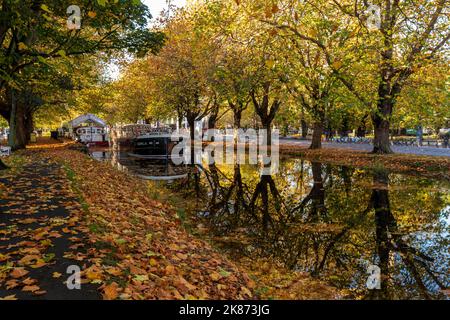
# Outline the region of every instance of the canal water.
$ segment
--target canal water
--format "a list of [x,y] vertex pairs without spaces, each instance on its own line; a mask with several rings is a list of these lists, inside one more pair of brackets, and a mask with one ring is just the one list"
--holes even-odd
[[222,249],[227,250],[230,256],[270,259],[280,262],[290,269],[307,272],[333,286],[354,292],[356,296],[368,299],[448,299],[448,289],[450,285],[450,182],[388,172],[381,168],[370,170],[307,161],[299,158],[281,159],[279,174],[272,176],[260,176],[257,166],[245,165],[211,165],[199,166],[194,170],[169,167],[163,164],[137,163],[123,155],[115,156],[108,153],[94,155],[99,160],[109,159],[115,165],[141,176],[163,176],[168,173],[178,177],[171,180],[166,186],[194,205],[197,217],[204,224]]

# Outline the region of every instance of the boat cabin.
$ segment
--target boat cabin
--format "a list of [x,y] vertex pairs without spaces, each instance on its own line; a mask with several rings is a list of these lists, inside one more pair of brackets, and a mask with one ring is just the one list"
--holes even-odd
[[148,159],[173,159],[172,155],[172,151],[174,147],[178,144],[182,142],[181,136],[178,140],[174,141],[171,133],[168,133],[168,130],[156,130],[156,131],[142,135],[135,138],[132,143],[132,152],[128,155],[135,158]]
[[108,129],[106,123],[106,122],[94,115],[90,114],[85,114],[69,122],[68,126],[69,128],[69,135],[74,139],[84,144],[93,145],[109,145]]

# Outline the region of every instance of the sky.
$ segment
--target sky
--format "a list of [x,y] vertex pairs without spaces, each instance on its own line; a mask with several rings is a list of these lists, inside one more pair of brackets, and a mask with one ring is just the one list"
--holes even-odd
[[[155,20],[159,17],[161,12],[165,9],[167,9],[167,4],[166,0],[142,0],[142,2],[148,6],[151,14],[152,14],[154,20]],[[110,63],[112,64],[109,64],[106,72],[107,72],[108,77],[112,78],[113,79],[117,79],[120,75],[120,69],[118,65],[114,63]],[[172,4],[173,4],[178,7],[182,7],[186,4],[186,0],[171,0]]]
[[[162,10],[167,8],[167,5],[166,0],[143,0],[142,2],[148,6],[150,10],[150,11],[154,18],[157,18]],[[186,2],[186,0],[172,0],[173,4],[179,7],[184,6]]]

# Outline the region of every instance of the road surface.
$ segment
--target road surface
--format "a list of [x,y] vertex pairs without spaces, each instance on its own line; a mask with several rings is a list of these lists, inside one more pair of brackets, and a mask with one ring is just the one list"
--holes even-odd
[[[418,155],[435,156],[450,157],[450,148],[423,147],[409,146],[399,146],[395,145],[391,147],[395,153],[402,154],[411,154]],[[344,149],[360,151],[365,151],[370,152],[373,148],[371,144],[344,143],[326,142],[322,143],[323,148]],[[305,140],[301,140],[293,138],[280,138],[280,145],[288,145],[306,147],[310,145],[311,141]]]

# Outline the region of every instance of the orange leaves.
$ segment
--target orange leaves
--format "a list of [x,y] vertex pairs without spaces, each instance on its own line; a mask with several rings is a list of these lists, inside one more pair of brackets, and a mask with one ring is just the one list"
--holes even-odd
[[[73,151],[57,149],[47,153],[70,168],[82,183],[76,185],[90,210],[85,213],[89,227],[88,231],[89,241],[95,246],[90,251],[93,266],[83,271],[84,278],[91,283],[103,283],[101,290],[104,299],[231,299],[244,297],[241,287],[249,288],[248,280],[229,262],[216,252],[206,243],[187,234],[177,220],[176,215],[169,206],[154,200],[147,193],[148,186],[145,182],[111,168],[108,164],[91,161],[88,157]],[[102,186],[101,192],[96,192],[98,185]],[[67,258],[75,259],[76,255],[70,254]]]
[[38,291],[40,291],[40,287],[36,285],[30,285],[28,286],[24,286],[22,290],[22,291],[26,292],[30,292],[34,293]]
[[120,268],[116,267],[110,267],[105,270],[108,274],[115,276],[120,276],[124,273],[123,272]]
[[166,275],[170,275],[175,274],[175,267],[172,265],[167,265],[165,269],[165,273]]
[[12,278],[17,279],[22,277],[28,274],[30,272],[28,271],[27,271],[23,268],[14,268],[10,275]]
[[110,284],[103,287],[103,298],[106,300],[113,300],[117,299],[119,295],[118,291],[119,287],[117,283],[114,282]]
[[19,286],[20,284],[18,280],[9,280],[5,282],[6,286],[6,289],[9,290],[13,289]]
[[23,219],[18,221],[19,224],[31,224],[37,222],[38,220],[33,218],[29,218],[27,219]]
[[272,16],[278,12],[279,12],[279,7],[275,3],[270,6],[267,6],[265,10],[265,17],[268,18],[268,19],[274,17]]

